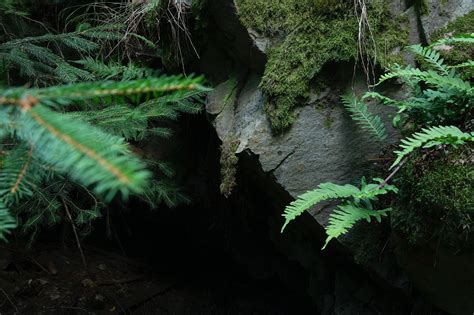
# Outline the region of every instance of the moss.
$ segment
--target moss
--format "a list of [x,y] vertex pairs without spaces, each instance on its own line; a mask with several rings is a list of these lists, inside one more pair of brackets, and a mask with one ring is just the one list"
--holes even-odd
[[[313,78],[317,76],[325,63],[354,60],[358,53],[357,46],[358,22],[354,14],[353,1],[335,0],[238,0],[238,13],[245,26],[265,35],[273,40],[273,45],[268,52],[268,60],[261,85],[262,90],[268,97],[266,110],[275,131],[282,131],[289,127],[294,121],[293,108],[303,99],[309,96],[310,83]],[[394,48],[404,45],[404,36],[400,36],[400,27],[393,21],[385,4],[381,1],[375,0],[371,5],[369,9],[370,22],[378,44],[383,48],[383,52],[391,52]],[[383,64],[389,61],[385,54],[379,54],[379,59]]]
[[220,163],[221,169],[221,181],[220,188],[221,194],[225,196],[226,198],[230,196],[235,186],[237,185],[236,180],[238,158],[235,153],[240,143],[240,141],[236,139],[232,140],[228,139],[223,141],[220,149],[221,151]]
[[[474,33],[474,11],[473,11],[452,21],[445,27],[435,32],[432,36],[432,41],[435,41],[450,35],[467,34]],[[462,63],[468,60],[473,59],[474,53],[474,45],[466,43],[457,43],[452,45],[454,48],[447,50],[441,50],[440,52],[445,60],[446,63],[452,65]],[[470,78],[474,76],[474,71],[470,70],[469,74]]]
[[234,103],[233,102],[237,96],[239,83],[236,77],[237,76],[233,76],[225,83],[229,86],[231,86],[231,88],[229,92],[224,96],[222,109],[223,109],[229,105]]
[[399,178],[400,193],[397,207],[392,213],[392,227],[403,234],[411,244],[426,245],[432,241],[455,249],[466,248],[474,248],[473,243],[470,237],[474,215],[474,169],[471,160],[474,149],[470,148],[464,149],[451,153],[446,156],[435,157],[431,154],[424,154],[411,160],[405,167]]

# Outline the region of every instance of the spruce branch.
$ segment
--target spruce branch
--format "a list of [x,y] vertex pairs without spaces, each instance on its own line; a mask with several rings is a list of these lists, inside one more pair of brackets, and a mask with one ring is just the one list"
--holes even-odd
[[69,173],[71,177],[87,186],[93,186],[94,191],[99,194],[104,194],[108,201],[119,191],[126,197],[130,192],[138,193],[142,191],[150,174],[145,170],[145,165],[130,153],[126,145],[121,138],[108,135],[88,124],[78,121],[59,113],[54,112],[42,105],[26,108],[20,120],[21,126],[19,136],[24,140],[33,144],[38,155],[45,162],[52,165],[62,173]]
[[0,240],[6,241],[6,236],[11,233],[11,231],[17,227],[17,224],[15,219],[10,215],[9,211],[4,205],[0,204]]

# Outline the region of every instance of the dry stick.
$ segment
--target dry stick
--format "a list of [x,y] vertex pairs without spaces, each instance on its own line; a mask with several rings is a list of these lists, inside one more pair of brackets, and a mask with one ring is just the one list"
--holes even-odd
[[85,268],[87,269],[87,264],[83,250],[77,233],[76,228],[68,207],[63,197],[61,195],[61,199],[66,212],[68,218],[71,224],[76,241],[78,249],[80,253],[81,257],[84,267]]
[[378,187],[378,189],[381,189],[388,184],[388,183],[393,177],[401,168],[408,159],[408,157],[405,157],[394,170]]

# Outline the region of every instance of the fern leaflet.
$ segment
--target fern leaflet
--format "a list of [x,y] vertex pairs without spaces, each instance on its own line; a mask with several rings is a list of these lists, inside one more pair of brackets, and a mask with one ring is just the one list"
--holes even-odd
[[447,75],[449,72],[448,68],[444,64],[444,60],[442,59],[440,54],[436,51],[428,47],[422,47],[422,46],[418,44],[419,45],[413,45],[408,47],[409,51],[410,51],[422,57],[423,61],[427,62],[430,66],[444,75]]
[[337,209],[331,214],[329,220],[329,224],[326,229],[326,232],[328,236],[324,245],[322,249],[325,249],[328,244],[331,240],[336,238],[348,232],[349,229],[353,227],[354,224],[361,220],[366,220],[370,223],[372,218],[375,218],[380,223],[382,216],[386,216],[392,209],[378,210],[374,210],[359,206],[353,203],[344,203],[346,204],[339,205]]
[[402,140],[400,145],[401,151],[395,151],[397,158],[391,167],[391,169],[400,163],[402,159],[416,149],[421,147],[426,148],[437,145],[446,144],[455,146],[464,144],[469,141],[470,142],[474,141],[474,133],[466,133],[454,126],[438,126],[436,127],[425,128],[411,136]]
[[295,200],[288,205],[285,209],[283,216],[285,218],[285,222],[281,230],[283,232],[287,225],[298,216],[318,203],[323,201],[332,199],[345,198],[353,196],[357,196],[361,194],[361,191],[355,186],[347,184],[343,186],[331,183],[322,183],[315,189],[307,192],[301,195]]
[[365,131],[369,132],[369,133],[377,138],[377,140],[382,141],[387,138],[385,127],[380,117],[375,115],[371,114],[366,104],[358,99],[354,95],[348,94],[341,97],[343,103],[345,107],[351,114],[352,119]]
[[431,44],[430,47],[434,47],[442,45],[450,44],[455,43],[460,43],[473,44],[474,42],[474,33],[469,33],[471,34],[461,34],[454,36],[446,38],[441,39]]

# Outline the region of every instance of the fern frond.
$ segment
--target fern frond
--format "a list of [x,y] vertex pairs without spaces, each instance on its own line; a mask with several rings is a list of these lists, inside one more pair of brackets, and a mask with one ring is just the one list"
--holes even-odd
[[368,108],[364,102],[358,99],[352,94],[346,94],[341,97],[343,103],[345,107],[349,112],[353,120],[365,131],[366,131],[373,136],[379,141],[385,140],[387,136],[386,133],[385,126],[380,117],[375,115],[371,114]]
[[54,112],[41,105],[37,105],[32,108],[25,110],[19,119],[20,127],[18,131],[20,137],[35,148],[37,154],[44,162],[53,166],[60,172],[69,174],[74,180],[92,188],[98,194],[104,195],[108,201],[119,191],[126,197],[129,193],[138,193],[142,191],[149,176],[143,163],[137,158],[130,154],[128,148],[121,138],[111,136],[92,126],[59,113]]
[[0,240],[6,241],[6,237],[10,232],[11,234],[11,230],[15,229],[17,226],[16,220],[10,215],[9,211],[4,205],[0,205]]
[[402,140],[400,145],[401,151],[395,151],[397,158],[391,167],[391,169],[400,163],[403,158],[418,148],[426,148],[442,144],[446,144],[456,146],[464,144],[469,141],[470,142],[474,141],[474,133],[466,133],[454,126],[439,126],[435,127],[425,128],[411,136]]
[[331,183],[322,183],[315,189],[307,192],[297,197],[297,199],[290,203],[285,209],[283,216],[285,218],[285,222],[281,230],[283,232],[287,225],[293,220],[304,212],[320,202],[327,200],[333,199],[346,198],[360,195],[361,191],[357,187],[348,184],[344,185],[339,185]]
[[441,56],[438,52],[428,47],[422,47],[419,43],[418,45],[414,45],[408,46],[408,50],[419,56],[423,58],[423,62],[424,61],[429,64],[432,68],[445,75],[446,75],[450,72],[449,71],[446,65],[444,65],[444,61]]
[[369,98],[371,98],[376,99],[382,101],[383,104],[388,105],[393,105],[397,103],[398,102],[377,92],[367,92],[363,95],[362,100]]
[[339,205],[335,211],[330,215],[329,220],[329,224],[326,229],[326,232],[328,236],[324,245],[322,249],[325,249],[330,241],[348,232],[358,221],[365,220],[370,223],[372,218],[375,218],[380,223],[382,216],[386,216],[392,209],[378,210],[373,210],[351,203],[344,203],[346,204]]
[[470,94],[474,93],[473,89],[468,81],[462,80],[459,76],[454,73],[450,73],[446,75],[442,75],[433,70],[423,71],[417,68],[414,68],[410,66],[405,67],[407,68],[403,68],[397,67],[389,70],[386,74],[382,75],[379,81],[376,85],[378,85],[390,79],[399,78],[405,81],[412,80],[418,81],[423,81],[428,84],[440,88],[444,88],[449,87]]
[[467,61],[456,65],[450,66],[448,67],[450,68],[474,68],[474,60],[469,60]]
[[461,34],[454,36],[446,38],[441,39],[431,44],[429,47],[434,47],[442,45],[457,43],[461,43],[472,44],[474,43],[474,33],[469,33],[471,34]]

